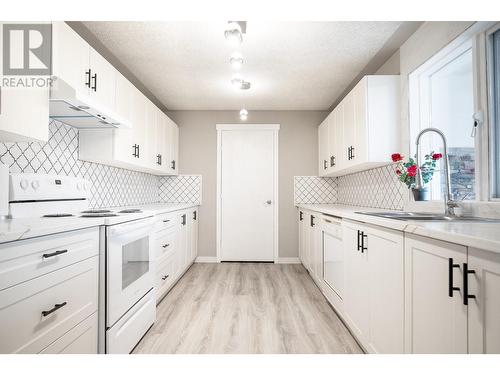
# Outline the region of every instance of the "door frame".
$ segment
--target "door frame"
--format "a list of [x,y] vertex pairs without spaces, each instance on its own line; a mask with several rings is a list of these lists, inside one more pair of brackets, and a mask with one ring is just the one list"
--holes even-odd
[[273,261],[277,264],[279,257],[279,237],[278,226],[279,220],[278,216],[279,212],[278,181],[278,143],[278,133],[280,128],[280,124],[216,124],[217,136],[217,189],[216,193],[217,211],[216,259],[220,264],[221,245],[222,215],[221,192],[222,180],[222,132],[227,131],[250,130],[269,130],[273,131],[273,218]]

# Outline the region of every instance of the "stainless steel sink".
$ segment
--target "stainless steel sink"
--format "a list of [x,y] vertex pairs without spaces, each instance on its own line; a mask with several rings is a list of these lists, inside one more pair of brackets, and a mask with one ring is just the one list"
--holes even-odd
[[438,221],[459,222],[500,223],[500,219],[494,219],[477,217],[467,216],[446,216],[442,214],[427,213],[413,212],[357,212],[355,213],[366,215],[398,220],[409,221]]

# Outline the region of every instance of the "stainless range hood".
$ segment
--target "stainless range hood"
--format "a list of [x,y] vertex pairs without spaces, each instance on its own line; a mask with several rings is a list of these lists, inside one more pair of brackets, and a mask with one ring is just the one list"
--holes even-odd
[[81,93],[76,90],[63,80],[54,76],[52,86],[50,91],[49,112],[49,117],[79,129],[131,128],[131,124],[112,111],[102,108],[88,95]]

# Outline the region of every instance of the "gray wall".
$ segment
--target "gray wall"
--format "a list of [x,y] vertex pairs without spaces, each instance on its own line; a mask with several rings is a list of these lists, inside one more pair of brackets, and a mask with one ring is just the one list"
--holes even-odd
[[[317,127],[327,115],[327,111],[250,111],[247,124],[280,124],[279,139],[279,257],[298,257],[298,231],[296,227],[296,216],[293,201],[293,176],[302,175],[317,175]],[[199,256],[216,256],[216,213],[217,141],[216,124],[233,123],[241,123],[238,116],[238,111],[172,111],[167,114],[180,126],[180,174],[201,174],[203,179],[203,190],[202,205],[200,209],[199,246]]]

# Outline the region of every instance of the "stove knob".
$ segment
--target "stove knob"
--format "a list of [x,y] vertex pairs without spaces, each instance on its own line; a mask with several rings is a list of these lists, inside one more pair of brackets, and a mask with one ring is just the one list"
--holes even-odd
[[28,188],[29,184],[28,180],[24,179],[20,181],[20,187],[24,190],[26,190]]
[[39,188],[40,184],[38,180],[33,180],[35,181],[32,181],[31,185],[34,190],[37,190]]

